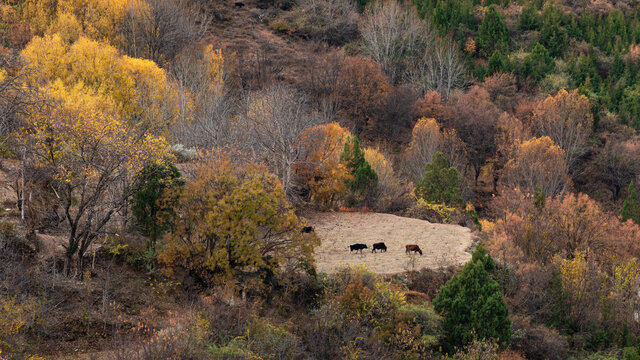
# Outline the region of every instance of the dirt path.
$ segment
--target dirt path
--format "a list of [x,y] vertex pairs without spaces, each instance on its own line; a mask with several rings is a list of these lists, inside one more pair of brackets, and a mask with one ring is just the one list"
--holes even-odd
[[[316,263],[319,271],[331,273],[344,266],[366,265],[373,271],[380,274],[392,274],[414,269],[435,268],[442,266],[465,264],[472,256],[466,250],[472,245],[474,236],[468,228],[455,225],[437,224],[421,220],[377,213],[310,213],[305,216],[309,225],[313,226],[322,243],[316,250]],[[424,254],[414,256],[405,254],[405,244],[418,244]],[[348,245],[354,243],[365,243],[370,248],[359,254],[349,252]],[[371,247],[374,242],[384,242],[389,250],[385,253],[371,253]]]

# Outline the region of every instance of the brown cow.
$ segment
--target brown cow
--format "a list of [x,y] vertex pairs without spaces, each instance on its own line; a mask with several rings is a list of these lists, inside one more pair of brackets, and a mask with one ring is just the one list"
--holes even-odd
[[418,245],[414,244],[409,244],[411,245],[406,245],[406,253],[408,254],[413,251],[414,253],[418,253],[421,255],[423,254],[421,249],[420,249]]

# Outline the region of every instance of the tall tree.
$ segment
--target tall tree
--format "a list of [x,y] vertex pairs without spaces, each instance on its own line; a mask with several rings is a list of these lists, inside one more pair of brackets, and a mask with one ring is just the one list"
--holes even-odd
[[539,136],[549,136],[551,140],[565,151],[570,172],[575,171],[578,160],[586,152],[589,147],[587,140],[593,131],[593,116],[591,112],[591,105],[589,101],[585,96],[581,95],[575,90],[568,92],[565,90],[561,90],[554,96],[550,95],[544,100],[537,105],[534,111],[534,126]]
[[48,94],[59,103],[45,111],[33,114],[29,117],[24,139],[38,166],[52,173],[58,202],[69,229],[66,251],[65,272],[69,273],[71,259],[77,254],[79,271],[83,266],[83,258],[93,241],[104,233],[113,216],[124,207],[138,186],[130,180],[147,165],[160,162],[169,155],[165,139],[155,137],[136,127],[131,127],[119,117],[115,106],[108,98],[87,94],[81,86],[68,91],[59,86],[49,89]]
[[349,183],[350,188],[355,192],[362,194],[367,190],[374,188],[377,184],[378,179],[376,173],[365,159],[364,154],[360,146],[358,137],[355,135],[348,138],[347,139],[344,145],[344,149],[340,157],[340,161],[345,164],[353,176],[353,179]]
[[478,31],[478,41],[480,52],[483,56],[488,57],[492,55],[494,51],[499,50],[507,53],[509,49],[509,32],[505,24],[502,14],[500,14],[496,6],[490,6],[483,19]]
[[224,154],[215,152],[208,155],[197,167],[195,179],[183,187],[177,209],[177,215],[174,230],[165,236],[166,246],[158,258],[168,272],[179,266],[184,267],[206,285],[227,284],[233,286],[240,282],[244,288],[263,286],[272,274],[280,272],[288,264],[294,267],[309,265],[312,261],[312,251],[317,242],[316,236],[306,236],[300,232],[301,225],[277,177],[269,173],[265,166],[233,162]]

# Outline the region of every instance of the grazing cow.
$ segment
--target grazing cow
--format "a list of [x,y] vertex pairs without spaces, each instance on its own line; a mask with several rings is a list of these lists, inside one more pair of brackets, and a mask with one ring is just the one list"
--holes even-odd
[[419,253],[421,256],[423,253],[421,249],[420,249],[418,245],[412,244],[410,245],[406,245],[406,253],[408,254],[413,251],[415,253]]
[[236,8],[242,8],[245,4],[242,2],[235,2],[234,4]]
[[378,250],[386,252],[387,250],[387,248],[384,242],[377,242],[379,243],[374,243],[372,249],[372,253],[375,253],[377,249]]
[[356,243],[354,244],[349,245],[350,252],[356,251],[356,252],[360,251],[361,254],[363,249],[368,249],[368,247],[366,244]]
[[301,233],[310,233],[314,232],[314,228],[311,226],[306,226],[301,229]]

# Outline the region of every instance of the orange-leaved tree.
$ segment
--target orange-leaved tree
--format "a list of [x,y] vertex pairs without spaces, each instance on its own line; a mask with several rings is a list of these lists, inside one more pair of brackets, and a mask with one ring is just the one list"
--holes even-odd
[[353,180],[352,176],[346,166],[340,162],[340,155],[344,147],[344,143],[351,134],[347,129],[334,122],[322,125],[318,125],[305,132],[303,141],[307,152],[304,162],[296,168],[296,172],[301,182],[309,185],[311,200],[323,207],[331,208],[345,196],[347,189],[347,182]]
[[175,267],[183,267],[205,284],[232,284],[237,281],[248,287],[258,286],[273,274],[279,272],[285,264],[294,267],[305,267],[311,265],[313,248],[317,243],[317,238],[300,232],[301,225],[277,177],[269,172],[265,166],[251,163],[241,164],[231,161],[227,155],[214,151],[201,162],[196,170],[195,178],[180,190],[181,197],[175,210],[177,215],[173,229],[164,239],[166,246],[158,258],[170,275]]
[[136,127],[129,126],[119,115],[116,106],[109,98],[89,93],[82,85],[67,90],[59,81],[46,89],[48,94],[56,104],[40,112],[33,113],[28,119],[22,135],[26,148],[30,150],[36,165],[52,174],[58,204],[69,227],[69,235],[66,247],[65,273],[69,272],[71,259],[77,254],[79,270],[82,270],[82,258],[94,239],[103,234],[114,215],[123,208],[137,187],[129,181],[146,165],[159,162],[168,157],[167,144],[162,138],[155,137]]

